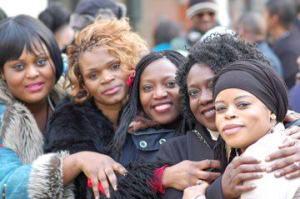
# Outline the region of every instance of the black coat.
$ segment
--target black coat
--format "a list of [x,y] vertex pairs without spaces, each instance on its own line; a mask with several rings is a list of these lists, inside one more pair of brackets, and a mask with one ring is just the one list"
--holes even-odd
[[[114,130],[112,124],[95,105],[92,101],[88,101],[81,105],[76,105],[70,102],[67,102],[56,109],[50,120],[45,138],[45,151],[49,152],[65,150],[69,151],[71,154],[82,151],[93,151],[112,156],[112,152],[109,146],[114,135]],[[153,190],[150,184],[151,179],[153,179],[153,172],[156,168],[161,167],[164,163],[141,163],[135,162],[127,166],[128,174],[126,177],[118,176],[118,191],[116,192],[111,191],[111,198],[159,198],[158,194]],[[74,183],[76,188],[75,193],[77,199],[88,199],[93,198],[92,190],[87,188],[87,180],[84,174],[82,173],[75,179]]]
[[[198,133],[195,131],[189,131],[186,135],[175,138],[166,143],[167,144],[162,145],[157,157],[159,160],[163,160],[167,162],[174,164],[178,163],[184,160],[199,161],[207,159],[214,159],[214,152],[215,142],[211,138],[208,131],[200,125],[197,129]],[[218,178],[212,185],[210,185],[207,191],[206,197],[210,199],[219,199],[223,198],[220,180],[222,178]],[[166,191],[162,198],[171,199],[178,199],[182,198],[182,192],[174,189],[166,189]]]

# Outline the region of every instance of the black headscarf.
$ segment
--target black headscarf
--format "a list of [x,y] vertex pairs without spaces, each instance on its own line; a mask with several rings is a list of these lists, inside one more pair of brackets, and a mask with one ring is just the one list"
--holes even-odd
[[271,67],[266,64],[252,59],[244,60],[233,62],[224,67],[215,77],[213,95],[215,99],[218,94],[223,90],[230,88],[236,88],[244,90],[254,95],[266,105],[276,116],[277,122],[282,122],[285,117],[288,107],[288,100],[286,87],[284,83],[280,77],[273,71]]

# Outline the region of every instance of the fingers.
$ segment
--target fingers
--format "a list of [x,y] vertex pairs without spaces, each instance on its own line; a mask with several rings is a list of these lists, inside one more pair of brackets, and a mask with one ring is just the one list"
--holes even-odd
[[[286,140],[285,138],[283,142],[279,147],[279,149],[287,148],[295,145],[296,144],[296,140],[290,138],[286,138]],[[294,136],[293,134],[291,137]]]
[[291,126],[291,127],[285,130],[286,135],[292,135],[296,133],[300,132],[300,127],[296,126]]
[[204,181],[210,182],[214,181],[217,178],[222,174],[216,172],[212,172],[199,170],[196,175],[197,177],[197,179],[206,180]]
[[295,146],[290,147],[281,149],[280,149],[270,155],[266,158],[266,161],[271,161],[276,159],[280,159],[285,157],[290,156],[296,153],[297,149],[297,147]]
[[238,173],[235,178],[234,180],[236,185],[244,183],[245,181],[249,181],[250,180],[262,178],[263,174],[262,176],[262,173]]
[[[101,182],[102,187],[105,194],[107,198],[110,198],[109,185],[109,183],[108,183],[105,171],[101,170],[98,173],[98,179],[100,184]],[[100,189],[101,187],[101,186],[99,187]]]
[[262,172],[266,171],[266,170],[265,166],[264,166],[260,164],[242,164],[244,165],[240,165],[237,169],[237,173],[241,173],[256,172]]
[[119,163],[118,164],[117,162],[112,165],[113,170],[124,176],[128,173],[127,172],[126,168]]
[[211,168],[220,168],[221,166],[220,161],[214,160],[201,160],[203,161],[195,162],[196,167],[198,167],[198,169],[203,170]]
[[252,157],[246,156],[241,156],[234,158],[230,164],[234,167],[232,168],[236,168],[243,164],[256,164],[260,163],[260,161]]
[[107,177],[109,181],[109,182],[115,191],[117,190],[117,178],[114,172],[111,168],[106,169],[104,170]]
[[235,187],[236,191],[239,191],[237,192],[241,193],[253,190],[254,188],[255,190],[255,185],[251,184],[247,185],[238,185]]
[[98,189],[98,179],[93,177],[92,179],[91,177],[91,180],[92,184],[91,182],[93,192],[94,194],[95,199],[99,199],[99,194],[100,196]]
[[289,166],[282,167],[284,168],[278,170],[278,171],[275,172],[275,176],[277,177],[286,176],[288,178],[287,176],[292,173],[294,173],[300,171],[300,162],[289,162],[291,163],[287,165]]
[[295,171],[284,176],[288,179],[292,179],[299,178],[300,176],[300,170],[299,169]]

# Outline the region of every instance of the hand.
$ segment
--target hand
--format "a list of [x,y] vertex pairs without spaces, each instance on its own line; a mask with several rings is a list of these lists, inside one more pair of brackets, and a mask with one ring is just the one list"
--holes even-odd
[[248,184],[244,185],[243,182],[251,180],[261,178],[262,176],[261,172],[265,171],[265,168],[259,164],[259,161],[251,157],[246,157],[240,156],[234,158],[231,163],[227,166],[225,171],[222,177],[222,181],[221,183],[224,196],[226,199],[237,198],[244,192],[252,190],[256,187],[254,185]]
[[291,127],[285,130],[286,135],[290,136],[292,139],[296,139],[300,140],[300,127],[298,126],[291,126]]
[[158,125],[158,123],[152,120],[148,119],[143,116],[136,116],[134,120],[134,122],[133,120],[129,126],[128,131],[129,133],[133,133],[139,130],[151,127]]
[[284,122],[288,122],[287,123],[296,121],[296,120],[300,119],[300,114],[294,111],[288,110],[288,111],[284,119]]
[[77,159],[79,167],[84,174],[90,179],[92,183],[92,187],[94,194],[95,198],[99,198],[98,182],[100,182],[103,188],[105,193],[108,198],[110,197],[109,188],[109,183],[114,188],[112,189],[117,190],[117,178],[115,174],[115,172],[117,172],[122,175],[126,175],[126,169],[120,164],[116,162],[111,158],[109,156],[93,152],[79,152],[81,153],[77,153]]
[[267,172],[275,171],[275,176],[278,177],[284,176],[288,179],[300,178],[300,141],[295,139],[288,139],[284,141],[284,142],[279,148],[279,150],[273,153],[267,157],[266,161],[273,161],[272,165],[268,168],[267,167]]
[[221,174],[216,172],[204,171],[205,169],[216,168],[220,168],[220,162],[215,160],[192,161],[185,160],[177,164],[170,167],[167,167],[164,172],[162,178],[162,182],[164,187],[173,188],[180,190],[183,190],[188,187],[191,186],[195,185],[199,179],[203,180],[207,182],[211,182],[217,178]]
[[203,195],[204,197],[205,193],[205,192],[209,184],[203,181],[201,181],[203,182],[199,185],[192,186],[185,189],[184,188],[183,198],[181,199],[196,199],[200,196]]

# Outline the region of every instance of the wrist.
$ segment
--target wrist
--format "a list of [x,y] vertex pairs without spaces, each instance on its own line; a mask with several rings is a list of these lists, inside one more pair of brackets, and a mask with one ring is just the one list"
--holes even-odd
[[172,173],[172,167],[166,167],[164,170],[163,174],[162,175],[162,186],[166,188],[170,188],[172,183],[171,184],[172,180],[171,181]]

